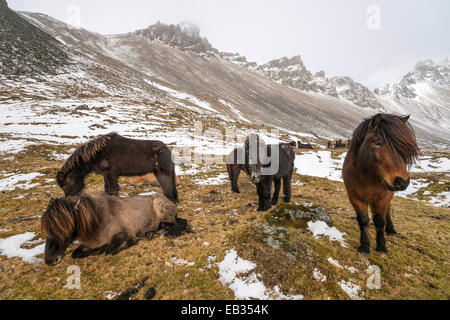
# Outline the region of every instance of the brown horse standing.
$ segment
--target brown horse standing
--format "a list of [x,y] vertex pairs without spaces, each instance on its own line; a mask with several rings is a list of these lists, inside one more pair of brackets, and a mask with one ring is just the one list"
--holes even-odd
[[407,122],[410,116],[403,117],[387,114],[378,114],[361,123],[354,132],[350,147],[343,166],[343,177],[349,199],[357,214],[357,219],[361,232],[359,252],[370,253],[370,243],[368,233],[369,218],[368,213],[369,205],[373,215],[373,220],[376,230],[376,251],[387,253],[384,232],[390,235],[396,234],[390,215],[390,204],[395,191],[401,191],[407,188],[410,181],[407,169],[417,158],[419,151],[413,129]]

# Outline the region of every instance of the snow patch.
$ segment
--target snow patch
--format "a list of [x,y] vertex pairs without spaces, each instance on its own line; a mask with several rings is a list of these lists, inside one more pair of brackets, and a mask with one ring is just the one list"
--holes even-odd
[[313,275],[314,279],[320,282],[324,282],[327,281],[327,277],[321,273],[319,269],[315,268],[313,271]]
[[38,183],[31,183],[32,180],[40,176],[44,176],[44,174],[38,173],[29,173],[27,174],[8,174],[7,177],[0,180],[0,191],[12,191],[18,188],[22,188],[20,189],[26,190],[30,189],[39,185]]
[[353,282],[347,281],[342,280],[338,283],[342,290],[347,293],[348,296],[353,300],[363,300],[358,294],[361,287],[357,285],[352,283]]
[[330,180],[342,182],[342,168],[346,153],[341,154],[337,159],[333,159],[331,151],[319,151],[315,152],[309,151],[296,156],[295,163],[296,173],[304,175],[325,178]]
[[195,181],[196,184],[201,185],[219,185],[224,183],[227,181],[228,175],[224,173],[222,173],[215,177],[211,177],[204,179],[199,179]]
[[[22,248],[22,245],[27,244],[33,244],[32,239],[34,239],[36,235],[34,232],[25,232],[27,233],[12,236],[8,238],[0,239],[0,254],[7,256],[8,259],[14,257],[21,258],[23,262],[31,264],[37,264],[44,261],[36,256],[44,254],[45,244],[41,244],[30,249]],[[40,243],[42,239],[38,239],[35,243],[39,241]]]
[[303,295],[287,295],[283,294],[278,286],[276,286],[272,289],[265,287],[264,283],[260,280],[261,275],[254,272],[247,274],[251,271],[256,268],[257,264],[243,259],[238,256],[235,248],[227,251],[223,261],[217,264],[219,271],[219,281],[223,284],[228,286],[234,293],[236,299],[242,299],[246,300],[251,299],[270,300],[268,299],[281,300],[303,300]]
[[328,236],[331,242],[332,241],[338,241],[342,247],[348,247],[343,238],[343,237],[346,233],[345,232],[341,232],[335,227],[329,227],[326,223],[322,221],[318,221],[314,222],[309,221],[307,225],[308,225],[309,230],[313,233],[313,238],[317,239],[321,236]]

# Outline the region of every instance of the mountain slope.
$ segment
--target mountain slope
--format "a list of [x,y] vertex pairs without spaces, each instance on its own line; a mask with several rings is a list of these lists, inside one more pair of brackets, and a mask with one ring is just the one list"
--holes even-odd
[[46,33],[20,17],[17,13],[9,9],[5,0],[0,0],[0,74],[17,75],[56,74],[61,73],[63,67],[69,64],[70,60],[63,45]]
[[[371,91],[347,77],[326,78],[324,72],[310,74],[299,57],[278,59],[264,66],[259,66],[236,54],[218,52],[206,39],[201,37],[198,29],[190,25],[168,26],[160,23],[143,30],[119,35],[105,36],[85,30],[71,27],[62,22],[42,14],[21,12],[22,17],[64,44],[76,66],[63,76],[44,78],[39,86],[17,79],[12,83],[3,82],[1,90],[11,92],[13,87],[15,97],[34,96],[51,96],[60,98],[113,97],[126,97],[135,101],[153,102],[157,100],[169,107],[185,109],[181,112],[189,112],[195,109],[206,116],[234,122],[230,127],[241,127],[246,124],[280,128],[321,143],[328,139],[350,138],[353,130],[362,120],[380,111],[409,113],[379,95],[375,97]],[[431,131],[428,125],[418,123],[417,134],[422,146],[432,148],[436,146],[444,148],[450,144],[450,139],[444,130]]]
[[[87,52],[97,61],[101,56],[103,60],[109,59],[133,69],[133,74],[143,74],[144,82],[173,97],[175,91],[196,97],[196,99],[206,102],[216,111],[227,116],[236,118],[236,110],[246,118],[257,124],[265,124],[299,132],[311,134],[325,138],[336,137],[349,137],[356,124],[373,112],[322,94],[306,93],[274,82],[256,73],[244,69],[214,54],[199,53],[192,50],[181,50],[166,44],[149,31],[109,36],[104,36],[81,29],[68,28],[65,24],[42,14],[22,13],[22,15],[65,43],[69,47]],[[184,103],[186,99],[179,99],[174,97]],[[147,29],[155,31],[154,27]],[[180,38],[177,43],[183,43]]]

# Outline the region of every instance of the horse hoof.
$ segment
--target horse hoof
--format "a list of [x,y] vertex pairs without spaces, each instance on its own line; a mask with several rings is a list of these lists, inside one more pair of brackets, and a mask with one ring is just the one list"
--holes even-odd
[[367,254],[367,256],[370,252],[370,248],[368,247],[364,247],[360,246],[358,249],[358,252],[363,254]]
[[395,230],[391,231],[387,231],[387,230],[385,231],[386,235],[391,236],[397,236],[398,234]]
[[386,248],[376,248],[376,251],[380,253],[381,254],[387,254],[388,252]]

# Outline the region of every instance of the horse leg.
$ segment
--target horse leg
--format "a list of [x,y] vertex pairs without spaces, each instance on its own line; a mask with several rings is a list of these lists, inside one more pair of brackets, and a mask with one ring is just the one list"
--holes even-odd
[[117,254],[121,251],[126,249],[136,244],[139,240],[140,239],[136,237],[132,238],[125,232],[120,232],[113,237],[110,243],[106,246],[105,250],[105,254],[108,255],[113,255]]
[[384,231],[386,224],[385,215],[383,214],[374,213],[373,220],[376,230],[376,251],[382,253],[387,253],[386,243],[385,238]]
[[390,208],[389,208],[386,214],[386,226],[385,231],[387,235],[396,235],[397,233],[395,229],[392,221],[390,212]]
[[368,234],[369,219],[368,212],[368,204],[362,202],[358,200],[350,198],[350,201],[357,215],[357,219],[360,230],[360,246],[358,249],[359,252],[368,254],[370,251],[370,242]]
[[163,172],[156,172],[154,173],[156,178],[160,185],[163,191],[164,196],[165,196],[170,200],[175,203],[178,202],[178,195],[176,187],[176,183],[175,172],[174,169],[171,173]]
[[281,188],[281,179],[274,179],[274,191],[271,204],[274,205],[276,205],[278,202],[279,193]]
[[99,248],[91,249],[83,245],[82,245],[77,248],[77,249],[73,251],[72,256],[72,258],[77,259],[81,259],[86,258],[90,256],[98,255],[102,254],[105,250],[106,246],[104,246]]
[[263,211],[263,199],[262,194],[261,187],[260,183],[258,183],[256,184],[258,199],[258,210],[256,211]]
[[271,189],[273,178],[272,176],[266,176],[266,178],[265,179],[263,175],[261,183],[260,181],[261,187],[261,193],[262,197],[263,211],[267,211],[272,208],[271,201]]
[[292,174],[291,174],[288,176],[283,178],[283,188],[284,198],[284,202],[289,203],[291,199],[291,184]]
[[385,206],[383,200],[373,205],[371,205],[371,209],[373,214],[373,220],[376,230],[376,252],[387,253],[385,237],[386,218],[386,214],[388,211],[389,206]]
[[108,173],[104,175],[104,177],[105,193],[110,195],[119,196],[120,188],[119,184],[118,183],[118,176],[113,174]]
[[227,164],[227,169],[229,178],[231,182],[231,184],[232,192],[237,193],[241,193],[237,184],[241,169],[238,166],[230,164]]

